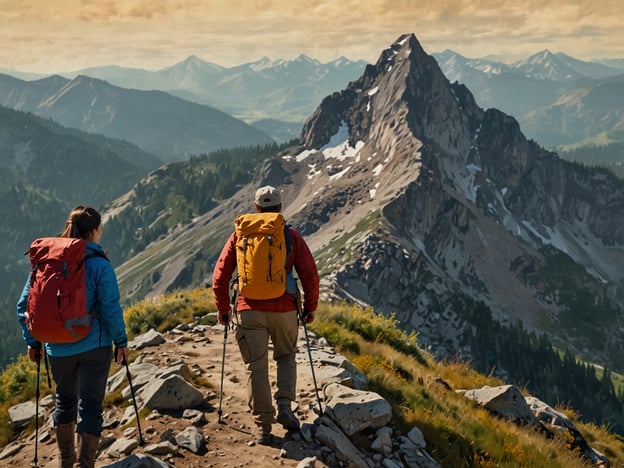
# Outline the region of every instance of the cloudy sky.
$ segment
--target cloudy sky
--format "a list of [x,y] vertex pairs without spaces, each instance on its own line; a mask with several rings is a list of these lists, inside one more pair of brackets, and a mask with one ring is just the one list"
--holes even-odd
[[204,60],[225,66],[232,66],[266,57],[292,59],[302,53],[325,62],[342,56],[374,62],[382,50],[403,33],[415,33],[425,50],[431,54],[449,48],[468,57],[505,56],[510,60],[524,58],[546,48],[554,52],[561,51],[578,58],[624,58],[624,15],[620,0],[353,0],[0,0],[0,67],[47,73],[75,70],[90,66],[115,64],[124,66],[157,69],[174,64],[193,54]]

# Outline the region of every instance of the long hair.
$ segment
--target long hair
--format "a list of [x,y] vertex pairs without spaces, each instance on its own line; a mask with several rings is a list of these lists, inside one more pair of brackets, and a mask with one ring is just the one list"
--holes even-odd
[[74,238],[87,239],[92,231],[98,228],[101,223],[101,215],[96,209],[89,206],[83,206],[81,205],[74,208],[69,215],[66,222],[64,231],[58,237]]

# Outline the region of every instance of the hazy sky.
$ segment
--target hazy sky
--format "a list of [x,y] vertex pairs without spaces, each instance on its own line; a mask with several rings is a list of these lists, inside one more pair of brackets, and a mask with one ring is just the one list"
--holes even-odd
[[124,66],[158,69],[171,65],[193,54],[204,60],[229,67],[263,57],[291,59],[303,53],[324,62],[343,56],[375,62],[381,51],[403,33],[414,33],[429,54],[449,48],[468,57],[481,57],[492,54],[508,56],[513,59],[524,58],[546,48],[554,52],[561,51],[578,58],[624,58],[624,8],[620,0],[432,0],[52,0],[0,0],[0,68],[50,73],[75,70],[90,66],[116,64]]

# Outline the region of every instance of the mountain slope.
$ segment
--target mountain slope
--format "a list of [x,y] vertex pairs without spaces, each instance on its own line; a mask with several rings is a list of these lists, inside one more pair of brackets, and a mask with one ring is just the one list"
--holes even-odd
[[554,54],[560,62],[584,76],[591,78],[604,78],[617,75],[622,73],[621,67],[610,66],[607,64],[601,64],[593,61],[589,62],[576,59],[568,55],[561,52]]
[[252,146],[271,142],[270,137],[241,121],[211,107],[190,102],[159,91],[142,91],[119,88],[100,80],[79,76],[70,81],[56,76],[32,82],[25,82],[8,77],[0,76],[0,104],[19,110],[32,112],[40,116],[54,119],[62,125],[131,142],[166,161],[182,159],[190,154],[206,153],[217,149],[236,146]]
[[150,170],[155,169],[161,163],[158,159],[127,143],[87,134],[62,127],[52,122],[41,119],[32,115],[0,107],[0,165],[13,176],[12,182],[4,185],[5,189],[19,182],[35,187],[39,190],[52,194],[69,205],[87,202],[98,207],[106,201],[123,193]]
[[192,285],[202,270],[210,282],[210,270],[236,214],[249,210],[254,187],[268,182],[282,189],[286,215],[306,236],[320,264],[326,297],[344,297],[398,316],[404,328],[417,330],[422,341],[441,355],[471,354],[471,333],[479,324],[459,306],[465,296],[484,303],[503,325],[520,321],[529,330],[544,331],[561,347],[569,346],[586,358],[620,369],[624,356],[623,340],[608,331],[623,325],[621,294],[624,230],[621,223],[624,206],[624,185],[608,173],[588,170],[564,161],[524,138],[516,120],[496,110],[482,110],[464,85],[449,84],[433,58],[425,54],[414,36],[405,36],[384,51],[376,65],[367,66],[362,76],[343,91],[326,98],[302,130],[302,144],[267,162],[259,178],[217,207],[153,245],[121,267],[119,276],[125,291],[149,291],[154,295],[172,288]]
[[590,139],[604,133],[608,136],[610,140],[620,141],[624,140],[624,77],[618,81],[600,83],[587,87],[579,88],[561,95],[557,101],[548,106],[544,106],[522,115],[519,119],[524,131],[542,144],[550,146],[570,144]]
[[[578,66],[578,62],[573,62],[566,56],[560,56],[554,54],[548,50],[544,50],[529,57],[525,60],[515,62],[512,66],[516,71],[527,77],[543,80],[564,81],[572,81],[577,80],[585,76],[577,71],[574,65]],[[599,65],[593,64],[598,69]]]
[[[140,423],[145,445],[136,447],[136,425],[132,408],[118,403],[129,398],[124,368],[112,374],[105,404],[105,426],[96,466],[151,466],[148,460],[139,461],[134,457],[148,455],[170,466],[309,466],[313,462],[315,467],[339,467],[359,462],[356,466],[406,466],[424,468],[439,466],[446,468],[496,466],[504,467],[539,466],[575,468],[602,461],[596,457],[589,460],[580,456],[588,443],[607,455],[611,466],[621,466],[624,456],[623,443],[603,428],[579,423],[568,409],[556,422],[569,420],[576,430],[564,430],[565,437],[546,438],[548,422],[543,425],[544,433],[496,416],[463,396],[465,390],[486,385],[496,387],[504,383],[492,376],[479,374],[457,362],[439,362],[414,345],[414,336],[397,330],[393,321],[347,305],[330,305],[322,303],[317,318],[307,329],[311,346],[308,356],[304,329],[300,329],[297,358],[297,404],[294,409],[303,424],[302,434],[287,433],[279,424],[273,426],[273,440],[269,446],[258,445],[253,438],[244,383],[246,371],[232,332],[224,339],[222,326],[213,326],[216,317],[210,289],[200,288],[143,301],[126,312],[130,335],[141,334],[152,327],[155,319],[163,319],[158,332],[152,330],[130,343],[131,348],[137,347],[137,358],[129,367],[139,408],[144,398],[142,386],[172,372],[181,374],[205,396],[200,407],[166,410],[139,410],[145,418]],[[380,435],[389,431],[363,425],[372,413],[378,421],[380,412],[367,408],[366,397],[354,401],[336,396],[336,381],[342,382],[344,392],[354,392],[349,387],[362,388],[364,383],[392,405],[392,440],[383,445],[393,450],[381,450]],[[6,386],[22,388],[18,395],[0,393],[3,402],[18,403],[34,394],[34,382],[22,382],[24,374],[34,374],[34,364],[23,359],[0,377]],[[34,445],[31,428],[18,431],[0,455],[7,466],[26,466],[33,459]],[[359,431],[349,437],[341,431],[332,431],[333,437],[322,436],[321,422],[315,413],[315,384],[319,389],[327,422],[353,413],[353,425],[341,424],[342,428],[358,426]],[[56,443],[48,417],[39,427],[38,456],[50,466],[55,460]],[[186,450],[180,434],[190,430],[194,425],[205,439],[206,448],[198,451]],[[400,435],[409,433],[432,458],[405,456],[406,439]],[[49,398],[41,398],[40,412],[46,414],[50,411]],[[222,358],[224,363],[223,396],[221,401],[219,380]],[[0,449],[10,437],[0,432]],[[314,363],[316,384],[310,372],[310,356]],[[269,360],[271,376],[275,371],[275,361]],[[6,403],[0,415],[6,420]],[[43,385],[42,396],[50,391]],[[161,439],[169,437],[170,446]]]
[[[610,137],[619,141],[623,137],[616,131],[623,93],[618,84],[622,83],[621,70],[596,63],[581,61],[560,52],[553,54],[546,50],[533,55],[525,60],[509,65],[493,61],[466,58],[450,50],[434,55],[449,82],[457,81],[468,86],[481,107],[494,107],[514,116],[520,121],[524,133],[542,145],[552,147],[594,139],[601,134],[610,133]],[[613,99],[606,98],[607,93]]]

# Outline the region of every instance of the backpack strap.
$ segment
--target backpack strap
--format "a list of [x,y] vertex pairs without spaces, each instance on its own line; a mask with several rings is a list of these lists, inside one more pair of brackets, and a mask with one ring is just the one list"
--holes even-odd
[[[285,226],[285,237],[287,253],[286,256],[286,266],[285,264],[286,272],[286,292],[296,297],[297,293],[297,286],[296,279],[293,272],[293,268],[287,269],[288,260],[292,249],[292,242],[289,228],[292,226],[289,224]],[[294,267],[294,261],[293,264]]]
[[285,232],[286,252],[286,263],[285,268],[287,267],[287,263],[291,252],[292,245],[291,241],[291,237],[289,229],[292,225],[288,224],[286,225],[285,226]]

